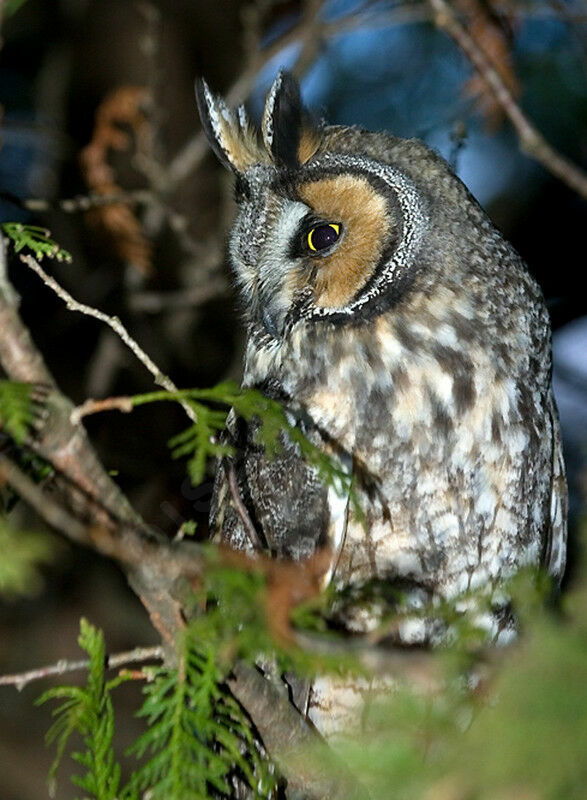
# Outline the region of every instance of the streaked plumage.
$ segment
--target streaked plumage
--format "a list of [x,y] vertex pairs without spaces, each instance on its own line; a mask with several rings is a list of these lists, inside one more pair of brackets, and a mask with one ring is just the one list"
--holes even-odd
[[[243,306],[248,333],[243,382],[283,401],[289,413],[316,443],[334,453],[354,475],[367,526],[361,524],[347,502],[324,487],[291,445],[270,461],[244,424],[232,419],[230,430],[238,452],[232,464],[243,500],[265,546],[276,555],[302,558],[324,544],[334,552],[329,578],[341,587],[376,579],[411,587],[415,605],[449,597],[486,585],[490,590],[524,565],[542,565],[559,581],[565,566],[566,490],[557,415],[551,388],[550,324],[541,293],[516,251],[506,242],[445,162],[420,142],[348,127],[316,125],[301,105],[298,86],[290,76],[281,72],[268,95],[260,137],[241,112],[232,112],[201,83],[197,92],[202,120],[216,154],[235,174],[239,209],[230,240],[230,256]],[[218,537],[238,548],[252,547],[228,490],[225,464],[219,466],[211,523]],[[309,714],[327,734],[335,715],[333,687],[321,689],[317,681]],[[435,640],[434,623],[410,620],[396,634],[402,643]],[[344,621],[349,629],[366,630],[376,622],[375,616],[350,609]],[[496,612],[489,624],[496,639],[508,616]]]

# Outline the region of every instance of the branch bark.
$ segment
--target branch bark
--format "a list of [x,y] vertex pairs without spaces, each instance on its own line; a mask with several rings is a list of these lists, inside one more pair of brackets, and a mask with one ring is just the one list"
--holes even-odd
[[229,689],[250,714],[264,742],[281,771],[288,779],[288,790],[293,791],[293,796],[306,798],[310,800],[343,800],[347,798],[369,798],[368,792],[333,754],[326,743],[278,690],[254,668],[242,662],[237,662],[228,681]]

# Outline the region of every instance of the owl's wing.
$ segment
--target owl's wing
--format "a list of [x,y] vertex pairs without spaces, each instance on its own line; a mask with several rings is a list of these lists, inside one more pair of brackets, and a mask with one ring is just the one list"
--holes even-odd
[[[253,550],[253,538],[257,536],[257,546],[276,554],[298,560],[312,555],[316,548],[327,544],[331,525],[331,498],[328,490],[317,476],[315,469],[302,458],[297,448],[284,433],[280,440],[281,450],[269,455],[257,439],[258,424],[253,421],[248,423],[231,414],[227,425],[226,442],[232,446],[235,456],[224,459],[218,464],[212,502],[210,521],[214,539],[224,542],[237,549]],[[315,431],[308,434],[309,438],[320,437]]]
[[[242,550],[252,554],[257,549],[256,534],[252,537],[245,522],[250,522],[249,513],[242,500],[242,496],[235,470],[231,460],[225,459],[219,459],[216,470],[209,517],[210,537],[217,544],[224,543],[237,550]],[[225,432],[220,438],[221,444],[231,444],[231,436]],[[238,509],[233,497],[234,493],[242,504]]]
[[548,572],[559,584],[562,579],[566,563],[567,525],[568,499],[559,420],[554,398],[551,392],[548,409],[552,434],[553,448],[551,482],[550,515],[550,527],[547,538],[544,565]]

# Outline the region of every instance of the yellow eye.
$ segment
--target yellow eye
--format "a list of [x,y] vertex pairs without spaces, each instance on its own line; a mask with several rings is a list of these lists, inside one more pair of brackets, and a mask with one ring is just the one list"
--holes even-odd
[[336,223],[327,223],[316,226],[307,233],[307,247],[313,252],[319,252],[328,249],[339,239],[341,226]]

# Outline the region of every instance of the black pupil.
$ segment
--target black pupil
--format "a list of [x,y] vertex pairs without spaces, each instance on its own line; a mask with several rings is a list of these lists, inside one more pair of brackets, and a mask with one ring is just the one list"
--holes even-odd
[[322,250],[328,248],[337,240],[339,235],[334,227],[327,225],[321,225],[313,229],[311,243],[318,250]]

